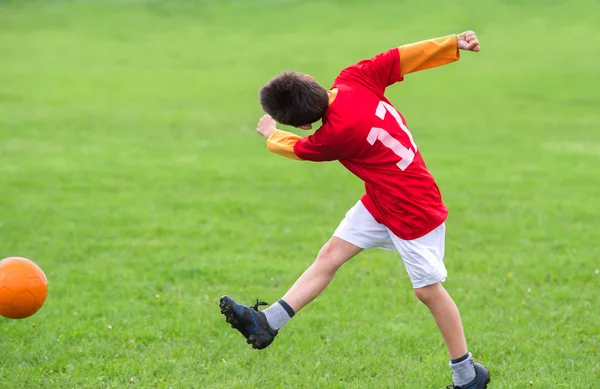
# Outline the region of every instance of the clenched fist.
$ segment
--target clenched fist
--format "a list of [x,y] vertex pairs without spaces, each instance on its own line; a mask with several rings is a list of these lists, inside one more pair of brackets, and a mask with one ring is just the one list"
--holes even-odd
[[458,49],[471,51],[478,52],[480,51],[479,41],[476,35],[473,31],[466,31],[457,35]]
[[276,130],[276,123],[274,119],[269,115],[264,115],[259,121],[257,127],[257,132],[267,138],[271,135],[272,132]]

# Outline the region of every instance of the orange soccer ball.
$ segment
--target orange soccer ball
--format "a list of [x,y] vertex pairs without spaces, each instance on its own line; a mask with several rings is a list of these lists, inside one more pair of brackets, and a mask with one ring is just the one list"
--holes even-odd
[[9,257],[0,261],[0,315],[7,318],[14,319],[22,319],[30,316],[37,312],[43,305],[47,296],[48,286],[47,280],[43,271],[33,262],[25,258],[15,257]]

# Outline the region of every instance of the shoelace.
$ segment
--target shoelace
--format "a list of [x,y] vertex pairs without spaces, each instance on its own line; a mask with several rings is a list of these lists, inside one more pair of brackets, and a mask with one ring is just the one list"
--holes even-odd
[[256,311],[258,311],[258,307],[261,306],[265,306],[269,305],[268,303],[263,301],[264,302],[259,302],[258,298],[256,301],[256,303],[251,307]]

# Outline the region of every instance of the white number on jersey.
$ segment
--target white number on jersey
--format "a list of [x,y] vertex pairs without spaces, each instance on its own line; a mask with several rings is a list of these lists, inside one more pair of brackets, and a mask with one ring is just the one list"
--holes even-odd
[[402,159],[396,165],[403,171],[412,163],[416,152],[418,151],[417,147],[410,132],[403,122],[398,112],[389,104],[381,100],[376,111],[376,116],[383,120],[385,117],[387,111],[394,117],[401,129],[405,132],[409,139],[413,149],[407,148],[389,134],[389,132],[382,128],[374,127],[370,130],[367,140],[373,146],[377,140],[381,141],[383,145],[393,151],[393,152]]

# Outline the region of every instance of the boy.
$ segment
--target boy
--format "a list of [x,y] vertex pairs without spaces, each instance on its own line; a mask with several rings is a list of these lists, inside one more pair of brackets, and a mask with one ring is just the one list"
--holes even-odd
[[[451,63],[460,58],[459,50],[480,51],[479,40],[471,30],[463,33],[411,44],[395,48],[341,70],[329,92],[309,76],[294,72],[282,72],[260,89],[260,103],[266,114],[259,121],[257,131],[267,138],[267,146],[270,151],[292,159],[314,161],[340,160],[341,164],[365,182],[366,193],[348,213],[331,238],[321,249],[315,261],[280,300],[264,311],[258,311],[259,302],[251,307],[238,304],[228,296],[221,297],[220,308],[228,323],[244,335],[253,348],[262,349],[271,344],[281,327],[325,289],[340,266],[366,248],[396,249],[400,254],[410,277],[417,298],[430,309],[450,353],[453,383],[449,388],[482,389],[487,387],[491,375],[483,365],[476,364],[468,351],[458,308],[440,283],[446,279],[447,273],[444,263],[445,222],[447,211],[435,182],[424,162],[404,119],[384,96],[385,88],[402,80],[406,74]],[[322,119],[322,125],[314,134],[304,137],[276,129],[276,122],[310,131],[313,123]]]

